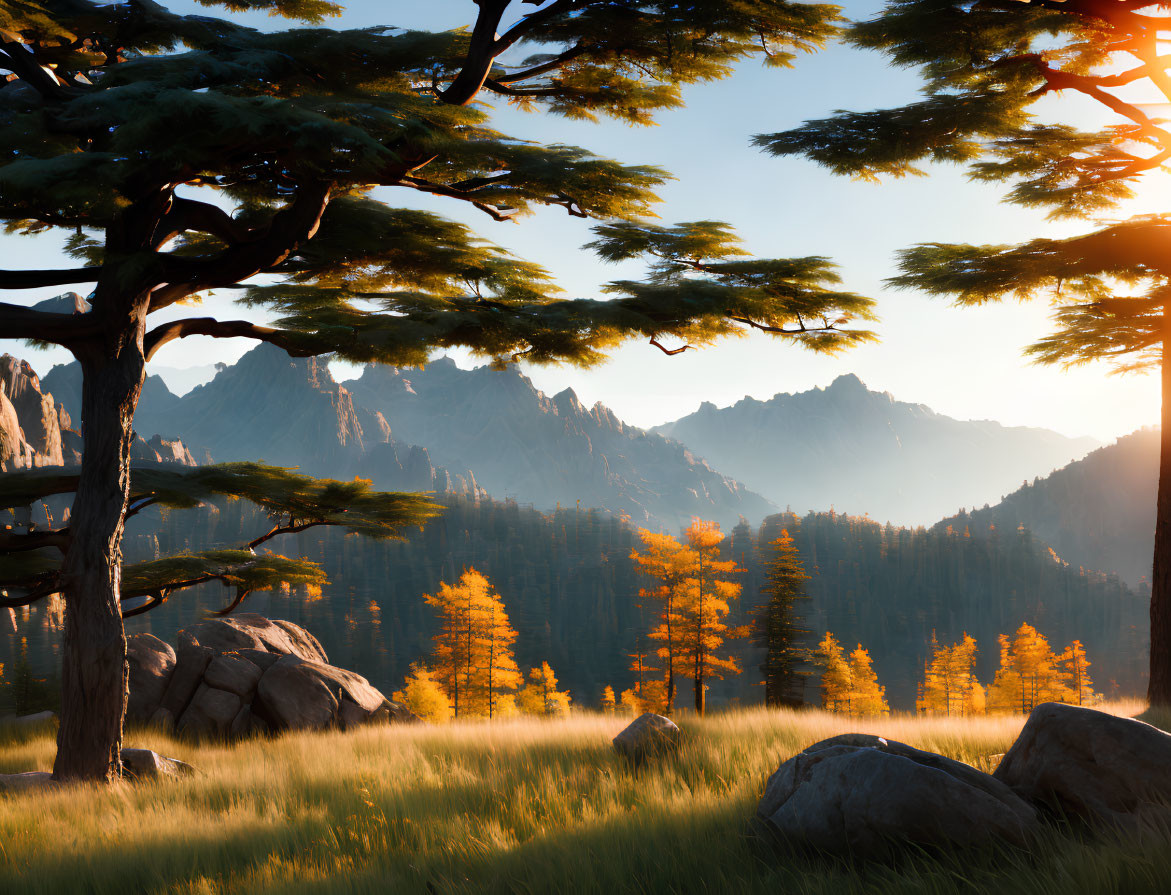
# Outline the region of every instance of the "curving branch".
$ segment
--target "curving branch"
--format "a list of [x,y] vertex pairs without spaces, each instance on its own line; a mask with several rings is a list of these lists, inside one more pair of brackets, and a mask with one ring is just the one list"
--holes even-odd
[[35,310],[27,307],[0,302],[0,335],[6,338],[35,340],[53,343],[68,347],[92,335],[94,328],[93,320],[88,315],[64,314]]
[[655,338],[651,338],[648,343],[659,349],[665,354],[669,356],[674,356],[684,352],[689,349],[695,350],[693,346],[687,344],[675,349],[668,349],[660,343]]
[[269,343],[281,348],[294,357],[305,357],[320,353],[313,349],[304,347],[295,333],[241,320],[223,321],[210,317],[184,319],[160,325],[146,334],[144,341],[144,353],[147,361],[151,360],[160,348],[172,341],[191,336],[201,335],[217,338],[249,338]]
[[236,245],[258,239],[265,231],[244,227],[223,209],[213,204],[181,197],[173,197],[170,206],[162,218],[152,243],[157,248],[183,232],[192,231],[208,233],[231,245]]
[[70,544],[72,539],[68,528],[54,530],[34,531],[21,534],[10,531],[0,531],[0,552],[18,552],[39,549],[49,547],[54,547],[64,553]]
[[93,282],[97,282],[102,269],[99,265],[71,269],[13,270],[0,270],[0,289],[9,290],[19,290]]
[[330,199],[332,184],[325,181],[314,181],[301,184],[293,201],[275,213],[263,233],[246,242],[235,244],[216,256],[195,259],[168,255],[164,256],[164,269],[167,282],[152,293],[149,311],[154,312],[204,289],[230,286],[269,270],[279,264],[315,234]]

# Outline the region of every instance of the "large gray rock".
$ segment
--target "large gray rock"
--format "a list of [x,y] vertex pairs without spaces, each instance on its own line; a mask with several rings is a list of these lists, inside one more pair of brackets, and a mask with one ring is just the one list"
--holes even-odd
[[0,774],[0,792],[17,792],[35,789],[52,787],[58,785],[53,781],[51,772],[25,772],[13,774]]
[[1010,786],[1023,797],[1071,817],[1131,827],[1149,820],[1171,824],[1171,735],[1138,720],[1118,717],[1084,707],[1045,702],[1034,709],[1017,739],[998,766],[993,777]]
[[199,736],[224,735],[228,733],[233,722],[243,705],[241,697],[234,693],[212,687],[205,682],[198,688],[186,710],[178,720],[177,728],[180,732]]
[[380,722],[413,720],[415,716],[406,709],[388,700],[364,678],[352,672],[322,663],[307,661],[291,655],[282,658],[261,676],[252,712],[261,717],[274,729],[315,729],[327,727],[345,728]]
[[121,759],[124,775],[140,780],[155,779],[162,777],[171,777],[188,776],[194,773],[194,767],[179,760],[162,756],[152,750],[123,748],[121,752]]
[[320,644],[308,631],[293,623],[281,620],[271,620],[252,612],[204,620],[184,630],[202,645],[220,653],[250,649],[283,655],[293,655],[306,660],[327,663],[328,659]]
[[230,692],[242,698],[247,698],[254,692],[263,670],[256,664],[237,653],[227,653],[213,658],[204,673],[204,683],[211,687]]
[[624,757],[636,763],[640,763],[651,757],[664,755],[677,751],[680,741],[680,729],[668,718],[652,713],[645,713],[637,718],[613,739],[612,743],[615,750]]
[[127,654],[129,670],[129,691],[127,709],[127,719],[137,721],[148,721],[161,706],[176,665],[176,654],[173,648],[154,635],[147,633],[139,633],[127,637]]
[[1037,823],[1036,811],[1005,784],[973,768],[940,755],[871,735],[849,734],[818,742],[782,764],[769,780],[756,812],[767,828],[791,844],[833,854],[869,858],[883,857],[903,846],[976,846],[998,841],[1024,846]]
[[216,654],[212,649],[202,645],[185,631],[179,633],[176,665],[160,706],[176,719],[181,717],[201,683],[204,672]]

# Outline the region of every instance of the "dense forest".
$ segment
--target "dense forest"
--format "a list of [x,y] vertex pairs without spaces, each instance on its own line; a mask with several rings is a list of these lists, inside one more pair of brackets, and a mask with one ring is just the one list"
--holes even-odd
[[[632,684],[629,653],[650,650],[653,606],[640,607],[639,590],[647,584],[630,556],[641,545],[636,527],[603,511],[568,508],[545,513],[514,503],[457,496],[445,498],[448,510],[403,542],[375,542],[330,531],[293,536],[276,550],[322,562],[332,583],[323,591],[255,592],[242,608],[296,621],[317,635],[334,663],[361,673],[386,692],[400,688],[411,663],[426,658],[438,622],[422,598],[472,565],[488,577],[502,598],[518,635],[514,649],[521,669],[549,662],[577,704],[597,705],[606,684],[620,690]],[[830,512],[771,516],[757,530],[742,522],[723,541],[723,555],[742,566],[743,596],[732,608],[731,622],[748,623],[761,604],[764,552],[757,548],[789,529],[811,576],[803,606],[815,640],[831,629],[847,649],[864,644],[893,709],[913,710],[933,634],[943,643],[969,634],[978,641],[977,676],[990,681],[997,664],[996,638],[1029,622],[1056,644],[1081,639],[1094,666],[1096,688],[1108,696],[1140,693],[1145,685],[1147,594],[1104,575],[1069,566],[1025,529],[906,529]],[[202,510],[134,519],[127,543],[127,560],[240,542],[269,527],[264,515],[238,500]],[[39,676],[52,676],[60,634],[52,607],[20,611],[0,643],[0,662],[15,669],[23,649]],[[204,585],[180,595],[159,610],[127,621],[128,632],[148,631],[173,642],[175,631],[228,602],[219,585]],[[713,709],[730,700],[761,702],[760,648],[747,639],[734,643],[745,673],[713,683],[709,697]],[[815,676],[805,698],[818,701]]]

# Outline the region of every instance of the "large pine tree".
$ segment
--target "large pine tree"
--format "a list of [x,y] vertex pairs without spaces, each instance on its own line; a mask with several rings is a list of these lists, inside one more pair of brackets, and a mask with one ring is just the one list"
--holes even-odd
[[811,630],[805,626],[799,603],[808,599],[804,584],[808,579],[798,548],[788,530],[782,529],[781,534],[767,545],[771,554],[765,562],[765,579],[761,591],[765,601],[758,612],[754,625],[755,640],[766,652],[760,667],[764,680],[766,705],[800,707],[805,703],[805,686],[809,673],[806,669],[811,659],[811,648],[807,641]]
[[[66,602],[62,716],[54,774],[60,779],[108,779],[117,773],[126,682],[119,551],[132,482],[128,450],[146,363],[172,340],[198,335],[265,340],[299,356],[328,353],[353,361],[421,364],[434,348],[461,346],[501,363],[523,356],[533,362],[595,363],[624,338],[639,337],[669,353],[735,333],[760,330],[822,350],[836,350],[867,336],[841,327],[843,316],[867,317],[868,301],[838,290],[832,268],[823,258],[746,259],[727,228],[707,221],[673,228],[643,224],[665,171],[609,161],[577,147],[533,144],[493,130],[483,98],[510,100],[549,114],[649,124],[657,110],[679,106],[684,85],[728,76],[736,64],[753,57],[786,66],[796,50],[814,49],[835,31],[837,7],[770,0],[614,3],[607,0],[481,0],[468,4],[471,28],[435,33],[391,29],[329,30],[317,23],[340,9],[326,0],[207,0],[204,5],[267,12],[311,25],[265,33],[223,18],[177,15],[152,0],[29,0],[0,9],[0,216],[9,232],[29,235],[56,228],[67,234],[77,266],[40,270],[0,270],[0,290],[83,285],[88,299],[37,307],[0,302],[0,333],[68,348],[82,365],[85,448],[69,528],[39,538],[63,554],[61,586]],[[604,222],[594,247],[605,259],[651,258],[648,278],[613,283],[609,300],[559,298],[547,274],[436,215],[394,208],[381,186],[470,204],[495,220],[515,220],[543,204]],[[259,312],[232,320],[188,313],[183,303],[209,290],[239,289],[240,303]]]
[[[1171,8],[1132,0],[891,0],[875,19],[850,26],[847,40],[859,47],[884,51],[895,64],[922,70],[924,98],[902,107],[836,114],[786,132],[758,136],[757,143],[775,154],[803,154],[835,172],[870,179],[921,173],[916,164],[926,161],[963,163],[974,180],[1010,184],[1009,200],[1022,206],[1048,208],[1053,218],[1086,218],[1115,209],[1144,176],[1167,170],[1171,157],[1171,129],[1147,101],[1171,102],[1171,59],[1160,44],[1171,27]],[[1104,360],[1123,368],[1162,367],[1162,441],[1151,606],[1150,702],[1171,705],[1171,366],[1167,354],[1171,329],[1171,216],[1135,217],[1070,239],[1037,239],[1021,245],[921,245],[904,251],[895,285],[954,298],[962,306],[1009,298],[1049,297],[1059,305],[1054,332],[1030,349],[1039,362],[1067,364]],[[1031,108],[1044,99],[1041,115]]]

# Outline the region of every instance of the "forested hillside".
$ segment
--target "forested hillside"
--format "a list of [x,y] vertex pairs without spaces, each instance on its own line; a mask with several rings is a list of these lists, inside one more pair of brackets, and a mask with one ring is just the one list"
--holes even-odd
[[971,526],[973,531],[995,524],[1001,528],[1025,525],[1071,564],[1116,572],[1132,585],[1149,579],[1152,567],[1160,432],[1155,428],[1137,431],[1043,478],[1028,482],[996,504],[940,521],[938,528]]
[[[597,704],[603,685],[625,688],[632,683],[628,653],[647,648],[651,609],[639,608],[638,590],[649,583],[638,575],[629,553],[639,545],[637,529],[602,511],[567,509],[545,514],[510,502],[448,496],[448,510],[406,541],[381,543],[335,534],[303,534],[275,549],[323,562],[332,582],[321,596],[255,592],[243,608],[300,622],[320,638],[333,662],[361,673],[387,692],[400,685],[410,663],[426,657],[437,622],[421,596],[457,579],[464,566],[474,566],[488,576],[500,594],[517,631],[516,656],[522,669],[548,661],[578,703]],[[1097,689],[1108,694],[1138,694],[1145,685],[1147,595],[1109,577],[1067,566],[1028,531],[1012,529],[908,530],[840,514],[824,513],[802,517],[774,515],[758,530],[739,525],[725,541],[724,555],[743,565],[744,594],[729,621],[745,623],[760,603],[761,565],[757,545],[790,528],[810,573],[808,616],[817,635],[831,629],[845,646],[866,645],[894,709],[912,709],[933,629],[942,642],[957,639],[966,631],[979,641],[978,674],[988,681],[997,662],[996,637],[1030,621],[1056,645],[1080,638],[1088,652]],[[215,509],[133,521],[127,546],[130,559],[237,542],[266,528],[265,518],[240,501]],[[225,605],[223,588],[206,585],[178,596],[156,612],[127,621],[129,631],[150,630],[167,640],[202,613]],[[58,634],[37,609],[4,636],[2,662],[14,662],[23,635],[38,666],[47,671]],[[711,687],[710,703],[714,708],[731,698],[760,702],[759,651],[744,639],[734,645],[746,672]]]

